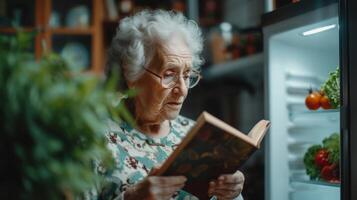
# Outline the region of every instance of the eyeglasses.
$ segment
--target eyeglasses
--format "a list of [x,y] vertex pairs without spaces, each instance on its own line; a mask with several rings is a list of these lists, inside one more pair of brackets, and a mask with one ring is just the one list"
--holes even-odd
[[[163,87],[166,88],[173,88],[177,83],[181,75],[177,73],[173,73],[175,72],[162,76],[161,76],[150,70],[144,67],[145,70],[151,74],[159,78],[160,78],[160,82]],[[183,75],[183,77],[185,84],[187,88],[192,88],[197,85],[199,81],[202,77],[198,71],[194,70],[190,70],[188,73]]]

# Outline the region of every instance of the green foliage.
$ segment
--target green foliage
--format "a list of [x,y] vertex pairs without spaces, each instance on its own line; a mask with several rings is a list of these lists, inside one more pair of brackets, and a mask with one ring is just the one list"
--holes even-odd
[[317,152],[322,149],[327,150],[328,154],[328,159],[329,163],[339,165],[340,157],[340,135],[337,133],[333,133],[328,137],[324,139],[322,143],[324,145],[314,145],[309,148],[305,154],[303,159],[306,170],[307,175],[309,175],[312,180],[315,180],[320,178],[320,173],[321,169],[315,164],[315,157]]
[[115,100],[119,100],[119,94],[115,92],[116,77],[106,83],[96,75],[85,73],[80,73],[70,68],[57,54],[49,53],[36,62],[33,55],[27,51],[35,33],[18,32],[15,36],[0,36],[0,125],[1,131],[0,152],[1,159],[5,159],[7,164],[1,166],[2,173],[9,176],[2,180],[6,182],[6,189],[12,194],[11,198],[22,199],[62,199],[71,195],[75,196],[92,187],[94,183],[100,181],[100,177],[93,172],[93,160],[100,159],[106,167],[110,167],[112,163],[111,155],[107,150],[104,132],[107,119],[111,118],[117,121],[123,118],[130,120],[130,114],[122,104],[114,104]]
[[340,135],[337,133],[333,133],[332,135],[327,138],[326,137],[323,141],[323,145],[325,149],[326,148],[329,153],[329,161],[330,163],[334,163],[339,164],[340,156]]
[[322,149],[322,146],[320,145],[312,145],[307,151],[304,156],[304,159],[303,159],[306,170],[307,175],[309,175],[312,180],[315,180],[319,178],[320,176],[320,170],[315,164],[315,156],[317,152],[321,149]]
[[335,71],[329,73],[329,76],[325,83],[322,85],[321,89],[327,96],[330,100],[332,108],[339,108],[340,106],[340,71],[338,67]]

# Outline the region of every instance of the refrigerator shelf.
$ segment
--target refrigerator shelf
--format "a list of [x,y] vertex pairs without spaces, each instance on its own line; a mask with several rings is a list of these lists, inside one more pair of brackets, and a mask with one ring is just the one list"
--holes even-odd
[[302,122],[311,121],[309,122],[316,121],[323,121],[332,122],[330,123],[338,122],[339,124],[340,116],[340,109],[334,109],[324,110],[320,109],[315,111],[307,110],[303,110],[293,111],[289,112],[289,117],[292,122]]
[[311,186],[325,186],[338,188],[340,187],[340,183],[332,183],[324,181],[308,180],[310,179],[300,178],[292,178],[291,180],[290,178],[290,183],[294,186],[302,185]]

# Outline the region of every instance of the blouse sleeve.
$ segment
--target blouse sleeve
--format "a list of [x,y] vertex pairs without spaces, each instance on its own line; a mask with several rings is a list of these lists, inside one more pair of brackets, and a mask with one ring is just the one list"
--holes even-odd
[[[106,170],[101,164],[99,159],[95,164],[95,172],[101,175],[103,179],[98,183],[97,183],[95,188],[88,192],[86,200],[123,200],[124,192],[126,185],[122,183],[122,181],[120,178],[121,172],[118,168],[114,167],[111,171]],[[117,132],[121,131],[120,127],[113,121],[107,121],[107,129],[105,130],[105,134],[108,140],[107,147],[112,154],[116,162],[118,161],[118,149],[112,140],[112,133],[113,131]]]
[[[104,178],[101,182],[97,182],[92,188],[92,189],[85,192],[79,199],[82,200],[123,200],[124,198],[124,192],[123,192],[119,189],[122,188],[122,183],[121,185],[120,181],[115,180],[116,178],[111,174],[102,174],[103,178]],[[99,165],[97,165],[96,170],[97,173],[101,173],[101,169],[100,169]]]

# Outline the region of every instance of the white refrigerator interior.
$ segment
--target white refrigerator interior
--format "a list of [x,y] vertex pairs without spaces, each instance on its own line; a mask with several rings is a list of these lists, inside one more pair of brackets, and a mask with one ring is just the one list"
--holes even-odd
[[[306,174],[303,162],[303,157],[308,147],[314,144],[321,144],[323,139],[335,132],[339,133],[340,127],[339,110],[322,110],[311,112],[305,107],[305,101],[309,88],[320,89],[321,84],[326,80],[330,71],[334,71],[339,65],[339,41],[338,18],[338,7],[336,3],[328,6],[264,27],[264,36],[266,75],[266,97],[267,118],[271,121],[272,125],[266,141],[266,200],[314,200],[318,199],[329,200],[335,200],[340,199],[340,189],[338,185],[314,181],[310,181]],[[312,30],[317,33],[305,36],[302,34]],[[316,28],[329,29],[321,32]]]

